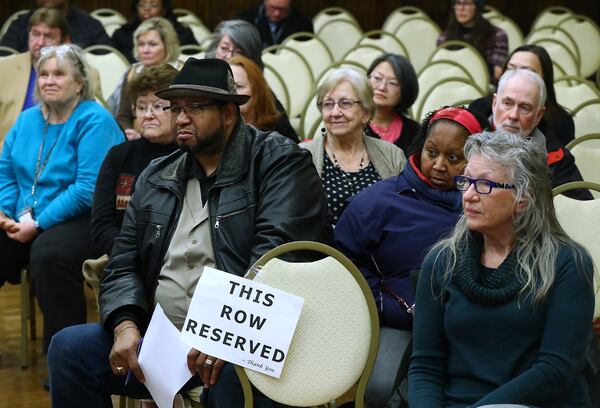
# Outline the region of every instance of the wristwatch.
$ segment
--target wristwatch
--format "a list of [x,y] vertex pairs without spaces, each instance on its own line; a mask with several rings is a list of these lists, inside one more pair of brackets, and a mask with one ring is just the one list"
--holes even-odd
[[43,231],[43,230],[40,225],[38,221],[36,220],[34,220],[34,226],[36,229],[38,233],[44,232]]

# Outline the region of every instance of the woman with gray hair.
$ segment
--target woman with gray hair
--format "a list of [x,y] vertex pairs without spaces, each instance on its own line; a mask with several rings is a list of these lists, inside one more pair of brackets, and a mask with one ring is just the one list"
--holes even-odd
[[134,129],[134,113],[133,104],[128,89],[128,83],[145,68],[155,67],[164,64],[169,64],[178,69],[182,66],[177,59],[180,53],[179,42],[175,29],[168,19],[161,17],[152,17],[142,22],[134,33],[134,44],[133,55],[138,62],[134,64],[125,72],[120,83],[108,100],[109,109],[114,113],[119,124],[124,130],[128,140],[140,138],[141,129]]
[[591,407],[583,372],[586,348],[592,336],[591,322],[594,308],[593,263],[587,251],[571,240],[561,228],[554,211],[546,156],[530,140],[497,131],[472,136],[466,141],[465,152],[468,162],[464,175],[455,177],[457,189],[462,190],[464,213],[452,235],[435,246],[424,260],[417,287],[412,358],[409,371],[409,401],[411,408],[484,406],[490,404],[519,404],[542,407]]
[[105,154],[113,146],[123,141],[123,135],[110,113],[94,101],[89,69],[83,58],[81,48],[70,44],[43,48],[35,67],[37,74],[35,94],[40,104],[22,112],[10,130],[5,141],[0,159],[0,282],[19,283],[20,268],[29,265],[34,292],[44,316],[44,351],[48,346],[52,335],[64,327],[86,322],[85,298],[83,293],[81,267],[85,259],[98,256],[93,249],[90,230],[90,211],[97,174]]
[[262,44],[260,35],[255,26],[243,20],[234,20],[229,20],[223,21],[216,26],[213,35],[213,39],[207,50],[206,54],[207,58],[215,58],[227,60],[235,56],[243,56],[250,59],[259,66],[262,70],[264,66],[262,60]]
[[366,75],[352,68],[342,68],[329,72],[317,89],[317,105],[321,112],[325,127],[322,131],[323,135],[316,135],[313,140],[300,144],[311,152],[314,164],[322,180],[327,196],[332,225],[336,224],[346,204],[346,200],[379,180],[398,175],[404,167],[406,160],[403,151],[391,143],[365,136],[364,129],[374,113],[373,92]]

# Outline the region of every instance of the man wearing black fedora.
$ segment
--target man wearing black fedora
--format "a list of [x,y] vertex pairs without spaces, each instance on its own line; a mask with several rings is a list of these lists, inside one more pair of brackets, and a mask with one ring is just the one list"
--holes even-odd
[[[267,251],[283,243],[298,240],[325,241],[330,236],[326,226],[326,200],[309,152],[277,133],[264,133],[243,122],[238,107],[250,98],[236,93],[231,69],[225,61],[214,59],[198,60],[190,57],[169,88],[156,92],[160,98],[170,100],[171,119],[176,127],[175,139],[181,149],[166,157],[153,161],[140,176],[125,215],[120,235],[115,241],[111,258],[105,270],[99,299],[101,323],[73,326],[54,335],[48,355],[52,401],[55,407],[100,406],[111,407],[110,393],[140,397],[149,395],[142,384],[143,375],[137,362],[136,351],[155,305],[159,303],[173,324],[181,329],[195,287],[204,266],[212,266],[242,277],[252,264]],[[243,406],[243,394],[232,365],[193,348],[188,357],[187,365],[195,375],[187,386],[204,384],[203,403],[206,408]],[[270,406],[270,401],[256,392],[256,406]],[[130,369],[134,376],[124,387],[124,376]]]

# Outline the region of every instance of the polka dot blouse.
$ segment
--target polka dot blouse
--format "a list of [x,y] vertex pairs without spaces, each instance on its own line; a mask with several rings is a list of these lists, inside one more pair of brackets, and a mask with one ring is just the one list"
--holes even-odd
[[346,205],[346,200],[381,179],[371,162],[364,168],[356,172],[348,172],[344,171],[333,163],[326,153],[324,156],[324,164],[322,174],[322,181],[327,197],[330,220],[334,226],[339,219]]

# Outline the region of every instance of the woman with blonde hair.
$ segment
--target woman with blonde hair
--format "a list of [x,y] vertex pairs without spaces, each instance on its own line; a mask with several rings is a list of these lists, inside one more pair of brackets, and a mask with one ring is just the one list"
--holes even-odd
[[128,140],[140,138],[140,129],[133,129],[134,121],[133,102],[130,97],[128,89],[128,82],[144,68],[154,67],[167,63],[179,69],[181,64],[177,59],[180,52],[178,37],[170,21],[162,17],[153,17],[142,22],[134,33],[134,47],[133,51],[134,57],[138,62],[134,64],[125,73],[119,85],[108,100],[109,108],[114,114],[119,124],[124,130]]
[[228,60],[233,72],[237,93],[243,95],[250,95],[251,97],[246,103],[240,106],[240,111],[246,123],[250,124],[263,131],[276,131],[297,143],[299,142],[298,136],[292,127],[286,114],[278,111],[275,104],[275,99],[260,69],[251,59],[241,56],[235,56]]

